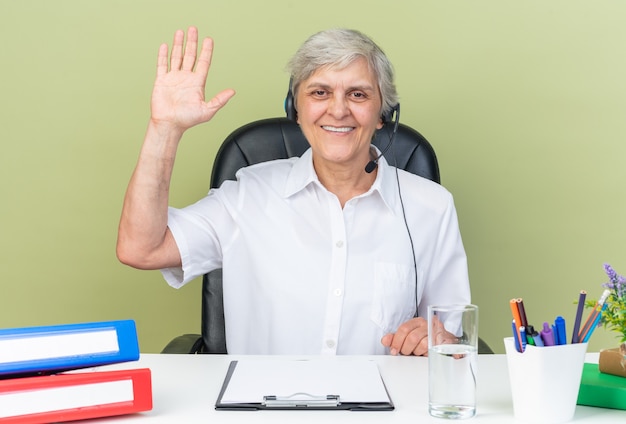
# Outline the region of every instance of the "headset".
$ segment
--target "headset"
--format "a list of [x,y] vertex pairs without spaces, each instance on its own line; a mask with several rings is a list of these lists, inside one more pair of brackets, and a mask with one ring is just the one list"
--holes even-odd
[[[388,143],[378,156],[367,164],[364,170],[368,173],[372,172],[377,168],[379,159],[391,148],[399,126],[400,110],[399,102],[381,117],[383,124],[393,123],[393,129]],[[400,188],[398,172],[397,166],[395,166],[396,178],[398,187],[398,191],[404,220],[409,240],[411,246],[415,276],[415,313],[414,317],[418,317],[417,280],[417,268],[414,245],[406,216],[402,195]],[[297,122],[297,113],[293,91],[293,75],[289,81],[289,88],[285,99],[284,106],[286,117],[292,121]],[[392,148],[392,155],[395,162],[395,155]]]
[[292,121],[297,122],[297,111],[295,105],[295,101],[293,93],[293,75],[289,81],[289,86],[287,94],[285,99],[284,106],[286,117]]

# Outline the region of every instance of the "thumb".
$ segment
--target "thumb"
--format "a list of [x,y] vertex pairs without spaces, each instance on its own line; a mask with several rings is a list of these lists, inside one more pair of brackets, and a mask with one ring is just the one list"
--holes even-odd
[[205,104],[206,113],[212,117],[214,115],[223,107],[228,103],[228,101],[237,93],[231,89],[227,89],[222,91],[213,97],[210,101]]

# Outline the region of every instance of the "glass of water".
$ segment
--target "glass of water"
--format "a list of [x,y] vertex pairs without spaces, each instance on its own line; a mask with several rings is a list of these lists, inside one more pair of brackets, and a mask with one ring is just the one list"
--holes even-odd
[[432,305],[428,307],[429,387],[429,414],[435,417],[454,419],[470,418],[476,414],[476,385],[478,334],[478,307],[474,305]]

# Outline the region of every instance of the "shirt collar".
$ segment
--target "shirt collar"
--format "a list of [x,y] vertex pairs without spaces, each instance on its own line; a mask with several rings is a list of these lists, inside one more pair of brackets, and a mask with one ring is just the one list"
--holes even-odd
[[[395,176],[395,168],[389,165],[382,155],[378,161],[378,169],[376,178],[370,189],[359,197],[371,196],[370,195],[379,197],[389,210],[394,212],[397,201],[397,182]],[[285,199],[303,190],[310,184],[315,184],[322,188],[313,166],[311,148],[308,148],[300,158],[296,159],[287,179],[284,193]],[[374,146],[378,156],[381,152]]]

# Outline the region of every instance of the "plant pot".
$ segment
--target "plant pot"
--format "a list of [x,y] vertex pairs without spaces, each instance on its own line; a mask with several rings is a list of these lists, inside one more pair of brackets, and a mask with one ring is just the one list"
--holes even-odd
[[622,344],[622,346],[618,348],[600,350],[599,359],[599,369],[602,373],[615,375],[623,377],[626,377],[626,344]]

